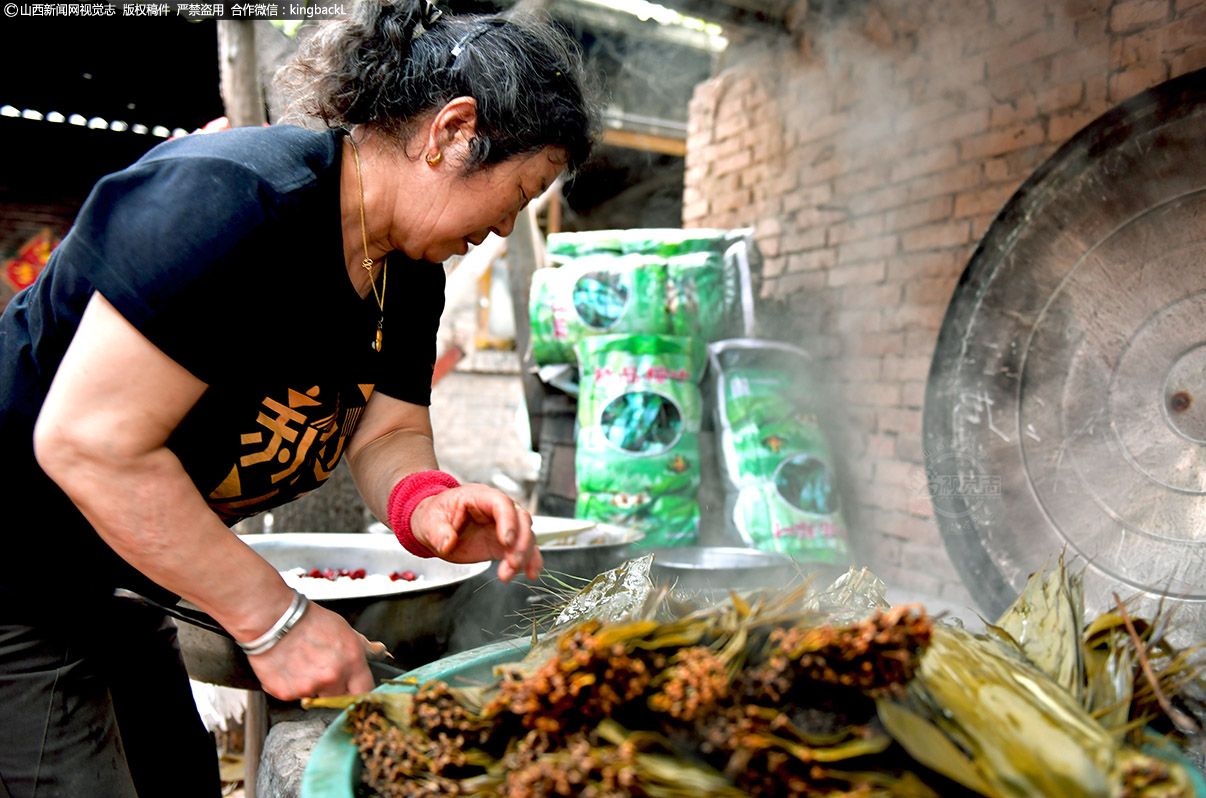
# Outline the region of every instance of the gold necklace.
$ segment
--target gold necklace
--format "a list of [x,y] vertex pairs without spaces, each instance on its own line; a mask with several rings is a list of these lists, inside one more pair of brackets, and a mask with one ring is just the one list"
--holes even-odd
[[356,166],[359,192],[359,207],[364,257],[361,266],[367,272],[371,287],[379,307],[380,312],[375,339],[372,346],[375,351],[380,352],[382,347],[384,311],[384,302],[387,280],[388,259],[383,260],[383,276],[381,289],[379,294],[372,274],[373,260],[368,254],[363,191],[359,153],[355,141],[349,136],[349,140],[353,147]]

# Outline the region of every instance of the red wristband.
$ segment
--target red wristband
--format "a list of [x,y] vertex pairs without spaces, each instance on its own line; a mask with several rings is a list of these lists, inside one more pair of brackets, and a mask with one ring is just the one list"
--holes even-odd
[[449,474],[436,470],[431,470],[411,474],[400,481],[391,492],[388,505],[388,517],[389,523],[401,545],[409,552],[421,558],[430,558],[438,556],[416,540],[411,530],[410,523],[411,515],[419,503],[429,497],[454,487],[459,487],[460,483]]

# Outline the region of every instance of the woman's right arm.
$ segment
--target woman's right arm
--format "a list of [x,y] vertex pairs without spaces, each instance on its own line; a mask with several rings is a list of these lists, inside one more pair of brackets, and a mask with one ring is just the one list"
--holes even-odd
[[[275,569],[236,536],[213,513],[165,442],[208,387],[153,345],[98,293],[93,295],[53,381],[37,422],[33,441],[38,462],[81,511],[104,541],[129,563],[162,586],[198,605],[240,641],[251,641],[268,629],[288,608],[293,595]],[[311,604],[303,620],[270,651],[248,658],[267,692],[285,701],[304,696],[365,692],[374,686],[363,655],[368,642],[337,614]]]

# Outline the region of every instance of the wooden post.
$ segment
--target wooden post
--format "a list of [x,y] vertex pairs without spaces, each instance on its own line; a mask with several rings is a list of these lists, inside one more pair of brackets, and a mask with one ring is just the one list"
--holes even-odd
[[248,692],[244,721],[244,793],[247,798],[256,798],[256,783],[265,740],[268,732],[269,721],[266,694],[259,690],[253,690]]
[[220,90],[230,127],[263,125],[267,120],[264,98],[257,65],[255,42],[255,29],[253,20],[219,20],[217,29],[220,73]]
[[514,313],[515,331],[515,346],[521,362],[521,374],[531,433],[531,448],[534,452],[539,450],[541,416],[544,388],[536,374],[536,365],[531,353],[531,336],[528,306],[532,277],[538,262],[537,248],[544,246],[535,219],[534,209],[530,206],[519,214],[508,242],[509,285]]

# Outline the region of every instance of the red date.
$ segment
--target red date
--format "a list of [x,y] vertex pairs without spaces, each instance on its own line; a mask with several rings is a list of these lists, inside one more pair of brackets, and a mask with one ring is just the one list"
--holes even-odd
[[361,568],[357,569],[329,569],[323,570],[315,568],[302,575],[313,578],[324,578],[333,581],[341,577],[346,577],[354,580],[366,578],[366,569]]

